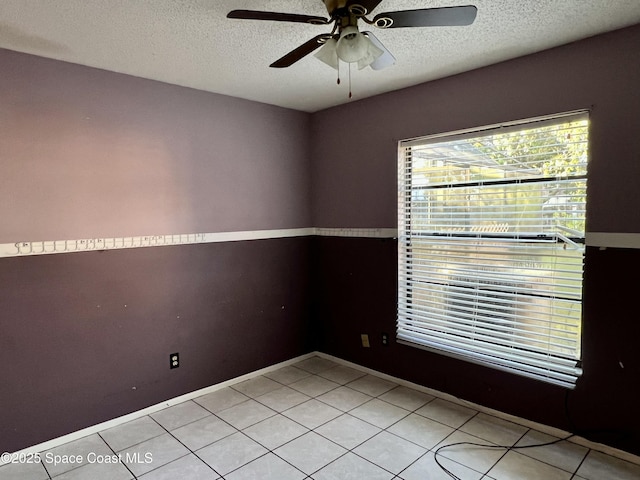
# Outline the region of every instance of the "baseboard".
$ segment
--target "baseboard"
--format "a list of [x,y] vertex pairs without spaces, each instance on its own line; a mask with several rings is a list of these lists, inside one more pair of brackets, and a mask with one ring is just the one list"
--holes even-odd
[[[567,437],[572,433],[560,429],[512,415],[464,400],[454,396],[377,371],[342,359],[322,352],[314,352],[318,356],[335,362],[382,378],[396,383],[466,407],[472,408],[479,411],[541,432],[550,435],[560,438]],[[632,463],[640,465],[640,457],[625,451],[603,444],[598,443],[579,436],[573,436],[568,441],[606,454]]]
[[[24,449],[13,453],[20,454],[25,454],[40,453],[70,442],[131,421],[156,412],[166,408],[213,392],[237,383],[259,376],[317,355],[317,352],[311,352],[306,354],[272,365],[226,381],[185,394],[129,414],[112,419],[71,433]],[[0,460],[0,466],[6,463]]]
[[[98,424],[77,431],[24,449],[14,453],[22,454],[37,453],[43,452],[67,443],[131,421],[156,412],[163,409],[198,397],[293,364],[314,356],[318,356],[335,362],[393,382],[469,408],[560,438],[569,436],[570,432],[491,409],[424,386],[359,365],[325,353],[316,351],[299,356],[202,389],[185,394],[132,413]],[[640,465],[640,457],[624,451],[602,444],[594,442],[582,437],[575,436],[568,441],[632,463]],[[5,463],[0,460],[0,466]]]

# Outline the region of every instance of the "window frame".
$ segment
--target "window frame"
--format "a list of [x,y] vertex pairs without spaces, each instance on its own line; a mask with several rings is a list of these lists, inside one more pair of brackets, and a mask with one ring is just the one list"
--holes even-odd
[[[522,371],[518,363],[509,364],[508,360],[492,361],[492,352],[486,355],[479,353],[470,356],[467,351],[462,353],[451,347],[434,346],[434,342],[422,341],[417,333],[408,333],[408,322],[402,312],[402,302],[407,300],[413,284],[409,285],[403,275],[403,270],[414,268],[410,261],[411,239],[416,237],[407,218],[407,205],[411,211],[415,203],[412,188],[407,188],[407,175],[411,186],[411,176],[414,175],[413,168],[407,169],[405,152],[411,148],[435,143],[487,136],[496,133],[507,133],[563,124],[581,120],[587,120],[587,144],[588,146],[589,114],[588,110],[580,110],[559,114],[533,118],[476,128],[421,137],[399,142],[398,177],[398,291],[397,326],[396,335],[398,343],[434,352],[443,355],[483,365],[555,384],[570,389],[574,388],[577,380],[582,374],[581,357],[581,329],[578,335],[578,354],[576,358],[566,359],[556,359],[553,354],[546,354],[551,363],[557,362],[559,366],[547,367],[536,352],[517,352],[523,358],[530,357],[526,370]],[[581,235],[569,233],[561,239],[568,244],[581,245],[582,251],[582,276],[584,271],[584,241],[586,229]],[[587,183],[587,173],[570,178]],[[506,184],[525,184],[540,180],[532,179],[524,182],[502,182]],[[580,290],[584,290],[584,280],[581,276]],[[452,236],[456,238],[465,237],[463,232]],[[481,234],[467,235],[476,240]],[[580,308],[580,325],[582,322],[582,308]],[[566,373],[557,373],[558,368]],[[586,209],[586,195],[583,203]],[[437,231],[430,236],[437,236]],[[510,357],[506,352],[504,357]]]

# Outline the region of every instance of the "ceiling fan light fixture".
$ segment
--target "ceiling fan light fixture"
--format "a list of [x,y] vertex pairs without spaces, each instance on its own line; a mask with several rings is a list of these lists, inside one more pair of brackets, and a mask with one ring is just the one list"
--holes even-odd
[[367,37],[362,34],[359,34],[363,36],[366,41],[367,46],[366,50],[365,55],[358,60],[358,68],[361,70],[366,67],[374,63],[377,59],[381,57],[384,51],[377,46]]
[[334,38],[329,38],[325,43],[315,55],[315,57],[322,61],[322,62],[335,69],[338,70],[338,63],[339,61],[337,53],[337,45],[338,41]]
[[[475,21],[478,8],[473,5],[450,7],[440,7],[393,11],[378,14],[372,19],[365,17],[380,4],[382,0],[323,0],[330,18],[311,15],[249,10],[233,10],[227,14],[227,18],[302,23],[317,25],[333,25],[331,32],[317,36],[299,46],[271,64],[270,67],[277,68],[289,67],[322,46],[322,51],[316,55],[320,60],[334,68],[338,68],[340,60],[350,64],[357,63],[360,69],[369,66],[376,71],[395,64],[395,58],[377,39],[371,32],[360,33],[357,26],[359,20],[382,29],[392,29],[404,27],[433,27],[470,25]],[[334,35],[338,29],[339,36]]]
[[363,34],[378,48],[383,51],[383,54],[379,56],[369,65],[371,69],[376,70],[380,70],[388,67],[392,65],[396,62],[395,58],[372,32],[364,32]]
[[371,42],[364,35],[360,33],[357,27],[353,26],[346,26],[340,33],[340,38],[337,43],[336,50],[338,58],[343,61],[349,63],[355,63],[366,57],[370,48]]

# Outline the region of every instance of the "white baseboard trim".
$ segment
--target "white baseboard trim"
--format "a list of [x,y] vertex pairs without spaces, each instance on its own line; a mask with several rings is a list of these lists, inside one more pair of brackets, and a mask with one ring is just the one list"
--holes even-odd
[[[382,378],[393,382],[451,402],[456,404],[474,409],[479,411],[541,432],[556,437],[561,438],[569,436],[570,432],[512,415],[461,399],[452,395],[445,393],[368,368],[322,352],[315,352],[315,355],[335,362]],[[636,464],[640,465],[640,457],[619,449],[595,442],[579,436],[573,436],[568,441],[609,455]]]
[[[41,453],[64,444],[107,429],[112,428],[169,407],[270,372],[294,364],[311,357],[318,356],[361,371],[451,402],[474,409],[487,414],[560,438],[569,436],[570,432],[518,417],[461,399],[451,395],[401,379],[342,359],[325,353],[316,351],[296,357],[202,389],[185,394],[132,413],[104,422],[77,431],[24,449],[13,453],[22,454]],[[624,451],[577,436],[568,441],[632,463],[640,465],[640,457]],[[0,466],[5,464],[0,460]]]
[[[144,416],[152,414],[168,407],[205,395],[229,386],[276,370],[293,364],[303,360],[318,355],[315,351],[249,373],[217,384],[182,395],[132,413],[109,420],[41,443],[12,453],[19,454],[24,454],[41,453],[64,444],[137,419]],[[4,464],[0,459],[0,467]]]

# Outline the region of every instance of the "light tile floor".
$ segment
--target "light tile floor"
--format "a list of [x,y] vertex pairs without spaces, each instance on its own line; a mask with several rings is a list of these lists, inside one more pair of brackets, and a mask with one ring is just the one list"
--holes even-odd
[[[0,467],[0,480],[253,480],[451,480],[436,463],[433,452],[441,446],[459,442],[524,446],[554,440],[549,435],[470,409],[318,357],[312,357],[298,363],[182,403],[130,422],[60,446],[41,454],[42,464],[11,464]],[[511,450],[456,445],[441,451],[437,459],[462,480],[640,480],[640,466],[564,441],[550,446]]]

